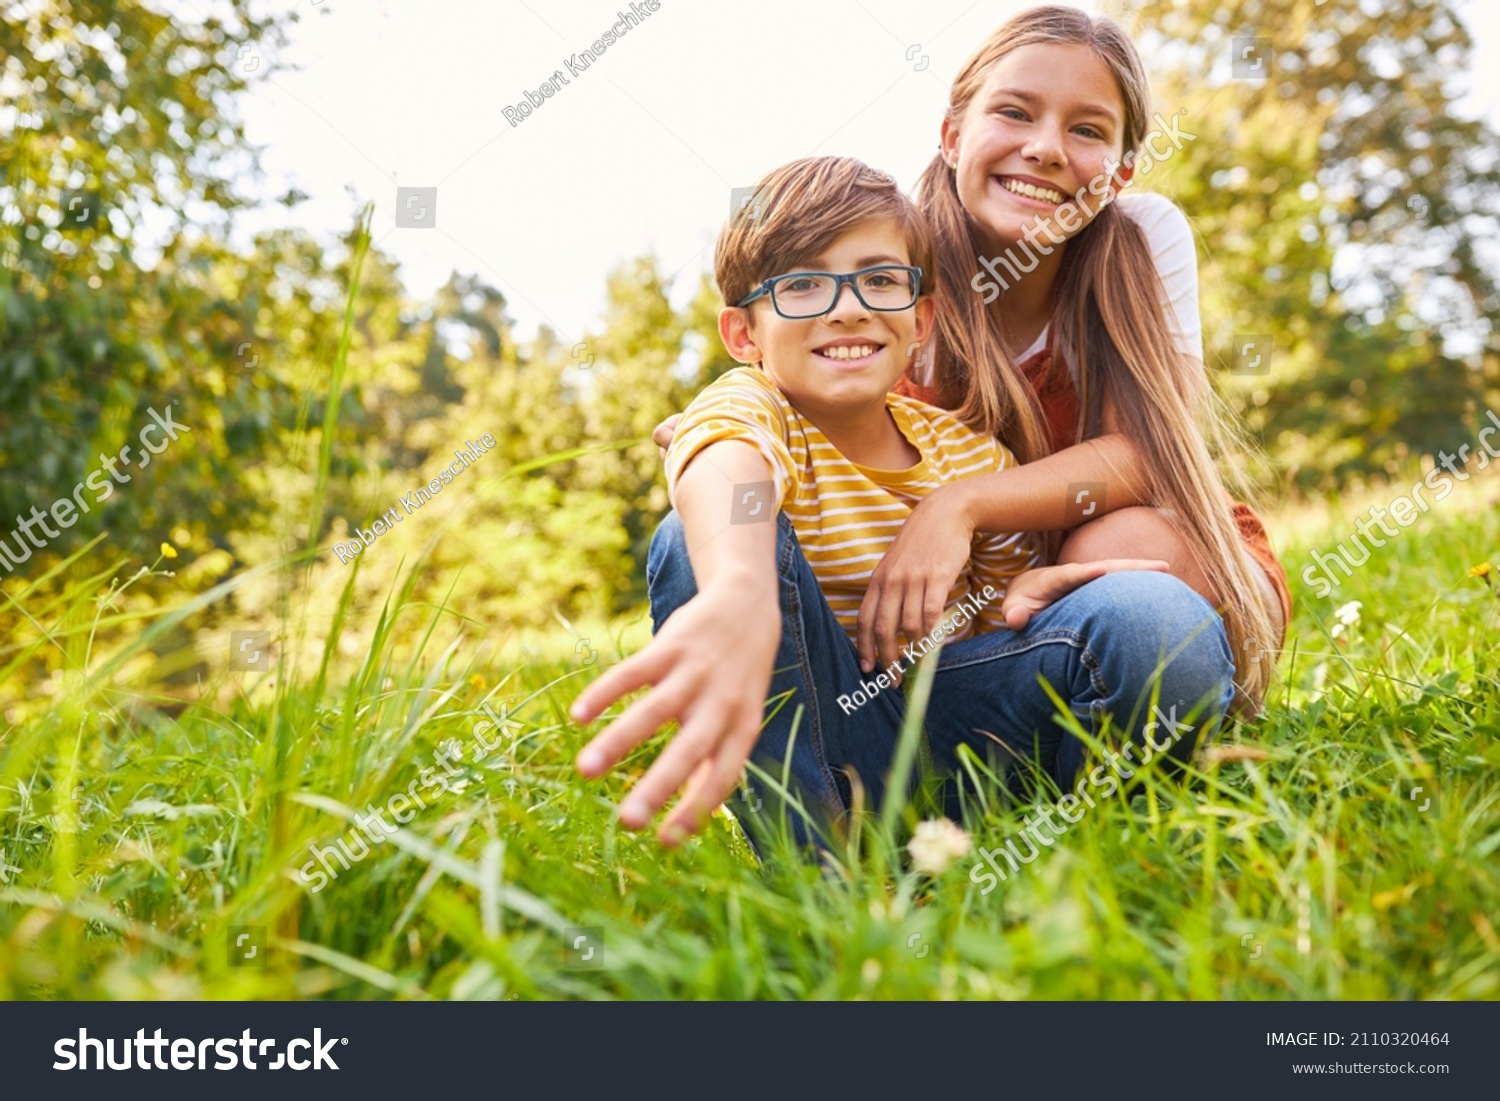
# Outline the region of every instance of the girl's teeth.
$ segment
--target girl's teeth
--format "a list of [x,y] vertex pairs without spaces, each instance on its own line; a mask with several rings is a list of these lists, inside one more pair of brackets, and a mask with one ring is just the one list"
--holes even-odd
[[1038,188],[1022,181],[1008,179],[1001,182],[1002,186],[1011,191],[1031,198],[1054,203],[1061,203],[1063,198],[1061,194],[1052,189]]

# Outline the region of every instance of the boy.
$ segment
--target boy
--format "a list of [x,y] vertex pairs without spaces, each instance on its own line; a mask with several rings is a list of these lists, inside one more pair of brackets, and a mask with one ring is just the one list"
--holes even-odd
[[729,221],[716,244],[716,279],[726,301],[718,326],[725,348],[742,364],[707,387],[682,416],[666,459],[675,512],[657,532],[648,569],[656,633],[651,644],[592,683],[571,708],[575,721],[589,722],[620,696],[648,684],[656,686],[581,751],[576,764],[585,776],[599,776],[674,717],[682,728],[621,806],[621,822],[639,829],[685,784],[684,796],[661,827],[660,839],[672,845],[695,831],[732,792],[752,751],[776,775],[791,742],[793,779],[811,808],[831,820],[849,805],[851,771],[878,802],[905,704],[896,688],[904,671],[940,638],[955,640],[1005,627],[1001,602],[1012,579],[1041,562],[1027,535],[976,535],[968,568],[943,600],[942,625],[927,639],[905,640],[904,657],[885,670],[861,673],[855,648],[856,618],[871,573],[915,504],[939,484],[1014,465],[1010,451],[940,409],[889,392],[933,327],[932,257],[928,234],[915,207],[889,177],[847,157],[798,160],[769,174],[757,188],[758,214]]

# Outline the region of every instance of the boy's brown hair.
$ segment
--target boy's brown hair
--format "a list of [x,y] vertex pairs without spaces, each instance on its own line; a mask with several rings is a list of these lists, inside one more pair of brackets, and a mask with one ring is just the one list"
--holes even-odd
[[853,158],[823,156],[798,159],[774,170],[758,182],[749,201],[731,216],[718,237],[715,255],[715,278],[727,305],[733,305],[752,292],[766,279],[804,266],[847,230],[871,220],[892,219],[898,222],[912,265],[923,269],[922,294],[931,294],[936,286],[931,237],[916,205],[900,189],[892,177]]

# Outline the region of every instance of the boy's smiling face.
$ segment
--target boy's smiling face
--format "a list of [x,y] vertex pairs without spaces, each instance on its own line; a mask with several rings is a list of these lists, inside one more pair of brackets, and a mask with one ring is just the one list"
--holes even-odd
[[[912,308],[898,311],[872,311],[862,304],[849,284],[840,287],[834,310],[820,317],[793,321],[777,315],[768,294],[745,307],[727,307],[720,313],[719,328],[726,350],[742,363],[760,362],[768,377],[801,413],[815,419],[820,413],[841,418],[862,408],[883,409],[885,396],[916,356],[915,345],[925,341],[931,329],[934,303],[930,295],[922,295]],[[843,274],[882,264],[911,265],[910,254],[898,224],[893,218],[855,224],[819,254],[794,268]]]

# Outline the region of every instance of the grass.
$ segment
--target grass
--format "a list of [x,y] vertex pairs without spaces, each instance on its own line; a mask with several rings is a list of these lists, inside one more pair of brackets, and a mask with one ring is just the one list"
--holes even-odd
[[[87,575],[92,546],[75,555],[67,597],[44,607],[12,594],[35,630],[0,653],[0,678],[12,676],[44,645],[67,654],[62,680],[0,738],[0,997],[50,999],[919,998],[1471,999],[1500,997],[1500,837],[1500,687],[1494,659],[1500,598],[1470,567],[1500,556],[1500,515],[1479,477],[1381,551],[1324,601],[1297,580],[1309,548],[1329,548],[1353,528],[1343,515],[1297,525],[1297,545],[1284,548],[1298,608],[1269,709],[1255,726],[1236,728],[1182,785],[1147,779],[1134,801],[1104,800],[1039,857],[986,895],[969,877],[973,853],[934,873],[915,870],[906,844],[920,816],[912,805],[861,816],[838,853],[816,866],[775,844],[762,866],[728,816],[676,852],[617,827],[613,806],[661,744],[647,746],[604,784],[580,781],[570,761],[591,732],[572,725],[565,710],[584,682],[644,636],[641,622],[618,625],[614,652],[562,633],[508,650],[464,614],[461,580],[438,606],[412,599],[419,560],[379,607],[356,606],[353,566],[316,660],[280,659],[268,673],[218,673],[197,702],[175,712],[139,684],[136,658],[190,614],[225,600],[243,578],[215,587],[170,612],[123,612],[131,586],[150,586],[162,562],[121,582],[108,564]],[[352,815],[405,791],[412,819],[391,835],[315,891],[299,870],[340,837],[357,854]],[[1028,812],[991,793],[964,824],[976,846],[1000,847]],[[305,559],[281,563],[285,637],[307,633]],[[602,945],[601,968],[571,967],[564,951],[580,927]],[[139,631],[112,650],[95,652],[96,632],[137,616]],[[231,966],[229,944],[248,926],[262,966]],[[501,728],[476,729],[486,704],[504,720]]]
[[[1500,913],[1500,700],[1493,657],[1500,598],[1467,569],[1500,549],[1496,511],[1457,506],[1411,529],[1322,603],[1298,591],[1298,616],[1265,719],[1226,740],[1253,749],[1203,764],[1185,786],[1151,783],[1130,803],[1107,799],[1034,862],[985,895],[968,878],[972,855],[933,875],[914,870],[903,846],[917,818],[911,807],[859,822],[853,841],[821,869],[777,849],[762,868],[727,817],[676,853],[616,827],[612,805],[653,754],[648,746],[619,778],[598,786],[578,780],[569,762],[588,734],[565,719],[565,706],[600,665],[559,637],[556,656],[507,667],[482,663],[454,606],[412,608],[392,593],[361,666],[341,687],[290,670],[256,675],[230,706],[193,705],[171,720],[110,683],[126,651],[103,662],[86,653],[82,596],[46,632],[79,656],[50,710],[7,732],[0,746],[0,839],[8,877],[0,892],[0,996],[11,998],[1026,998],[1491,998],[1500,993],[1500,941],[1488,915]],[[430,804],[384,843],[314,893],[297,870],[351,828],[350,809],[381,803],[416,784]],[[1000,846],[1028,811],[994,803],[965,823],[977,845]],[[567,967],[563,933],[574,926],[600,930],[605,968]],[[230,928],[265,929],[264,967],[229,966]],[[420,779],[449,741],[464,747],[446,793]],[[420,613],[424,635],[405,652],[391,640],[393,622]],[[474,732],[486,701],[507,726]],[[1358,622],[1339,624],[1333,606],[1358,599]],[[355,620],[346,592],[339,617]]]

